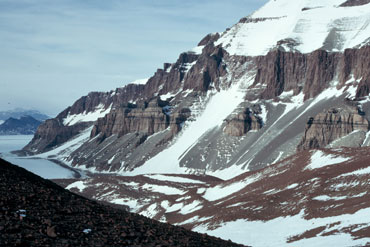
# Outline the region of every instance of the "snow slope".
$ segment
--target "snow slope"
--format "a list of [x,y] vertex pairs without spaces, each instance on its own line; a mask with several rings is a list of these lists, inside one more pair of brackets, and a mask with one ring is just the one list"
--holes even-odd
[[267,54],[270,50],[276,47],[278,42],[284,40],[289,42],[281,45],[285,50],[298,51],[304,53],[308,53],[320,48],[330,51],[343,51],[347,48],[351,48],[361,44],[367,39],[370,32],[370,4],[352,7],[337,7],[345,1],[341,0],[326,0],[322,1],[314,0],[272,0],[263,7],[251,15],[247,19],[233,26],[230,30],[223,33],[217,44],[221,44],[230,54],[234,55],[255,56]]
[[108,113],[109,113],[112,107],[112,105],[105,109],[104,105],[103,104],[99,104],[101,105],[96,106],[95,110],[91,112],[84,112],[80,114],[72,114],[71,116],[69,113],[67,117],[63,119],[63,124],[66,126],[70,126],[80,122],[91,122],[95,121],[99,118],[103,117]]
[[195,145],[200,138],[206,133],[214,128],[219,127],[227,116],[231,114],[243,100],[245,93],[245,89],[253,82],[254,76],[247,81],[243,80],[236,81],[230,88],[219,92],[208,92],[214,95],[210,95],[208,102],[204,102],[206,105],[204,110],[201,114],[194,122],[186,123],[183,130],[175,139],[172,145],[168,148],[161,152],[141,166],[129,173],[125,172],[124,175],[132,175],[158,173],[185,173],[186,169],[179,166],[179,161],[193,145]]
[[[323,218],[316,218],[308,220],[304,219],[304,212],[302,211],[297,215],[285,217],[281,217],[268,221],[253,221],[239,220],[222,224],[219,228],[213,230],[207,229],[203,224],[192,230],[227,239],[231,239],[235,242],[258,247],[271,246],[269,247],[292,246],[365,246],[370,240],[370,238],[354,239],[350,234],[344,233],[339,233],[335,235],[324,236],[318,236],[289,243],[286,241],[294,236],[299,235],[309,229],[313,229],[321,227],[327,228],[325,232],[328,232],[356,225],[359,231],[364,226],[368,226],[368,216],[370,212],[370,208],[366,208],[355,213]],[[340,224],[331,224],[337,222]]]

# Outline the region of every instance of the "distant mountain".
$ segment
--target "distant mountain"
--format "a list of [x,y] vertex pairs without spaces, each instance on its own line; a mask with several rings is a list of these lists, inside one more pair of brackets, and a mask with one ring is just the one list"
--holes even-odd
[[30,135],[35,133],[38,127],[38,126],[43,122],[38,120],[31,116],[23,116],[18,119],[11,117],[5,121],[5,122],[0,125],[0,135],[19,135],[17,134],[24,135]]
[[39,111],[35,110],[28,110],[20,108],[14,108],[16,109],[5,111],[0,111],[0,124],[6,120],[10,118],[14,118],[19,119],[24,116],[30,116],[40,121],[43,121],[50,118],[49,116],[44,114]]

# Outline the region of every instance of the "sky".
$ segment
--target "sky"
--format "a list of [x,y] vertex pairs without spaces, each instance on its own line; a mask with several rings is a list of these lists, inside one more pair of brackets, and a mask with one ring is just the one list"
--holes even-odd
[[262,6],[267,0],[129,0],[0,0],[0,111],[9,110],[19,107],[30,109],[36,109],[53,117],[82,96],[92,91],[109,91],[135,80],[149,77],[166,62],[175,62],[180,53],[192,49],[208,33],[221,32]]

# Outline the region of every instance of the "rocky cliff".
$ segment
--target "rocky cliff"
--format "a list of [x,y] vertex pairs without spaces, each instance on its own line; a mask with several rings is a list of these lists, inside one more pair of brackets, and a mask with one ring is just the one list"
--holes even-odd
[[340,145],[345,146],[352,146],[354,145],[361,146],[365,139],[365,135],[369,129],[369,122],[363,114],[363,112],[358,112],[357,108],[348,109],[338,108],[332,108],[315,116],[310,118],[307,123],[304,135],[298,147],[298,150],[310,149],[324,147],[341,138],[346,136],[355,131],[363,132],[364,133],[361,139],[357,140],[353,137],[351,141]]

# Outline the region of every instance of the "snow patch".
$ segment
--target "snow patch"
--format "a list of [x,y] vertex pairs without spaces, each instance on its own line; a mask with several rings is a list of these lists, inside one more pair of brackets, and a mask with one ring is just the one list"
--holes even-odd
[[202,203],[200,201],[197,200],[193,201],[193,202],[182,207],[180,211],[181,214],[188,214],[196,211],[202,208]]
[[[262,8],[246,18],[241,22],[235,25],[229,30],[223,33],[215,45],[222,45],[230,55],[254,56],[265,55],[271,50],[277,47],[279,40],[282,47],[288,51],[298,51],[304,53],[308,53],[321,48],[331,51],[337,51],[342,52],[347,48],[351,48],[361,44],[367,39],[370,32],[370,4],[348,8],[342,8],[336,7],[344,1],[332,0],[321,1],[313,0],[292,1],[290,0],[281,0],[277,1],[270,1]],[[304,7],[307,11],[301,11]]]
[[80,147],[83,143],[87,142],[90,138],[90,134],[93,127],[93,126],[90,127],[84,130],[79,134],[74,137],[70,140],[57,147],[52,150],[38,155],[32,156],[33,157],[42,158],[46,159],[50,157],[51,158],[55,158],[55,156],[59,156],[57,158],[60,160],[68,158],[70,154]]
[[220,126],[223,122],[244,99],[245,90],[241,88],[247,88],[245,84],[252,85],[254,77],[253,75],[248,81],[242,80],[236,81],[229,89],[218,92],[211,96],[202,113],[194,121],[190,121],[185,124],[182,130],[169,147],[161,152],[133,171],[124,173],[126,175],[134,175],[154,173],[170,173],[177,174],[186,173],[187,169],[179,166],[179,161],[187,152],[193,146],[197,143],[199,138],[209,130]]
[[152,179],[163,181],[167,181],[181,183],[192,183],[201,184],[205,184],[205,182],[197,180],[189,179],[190,178],[185,178],[177,176],[165,175],[155,174],[157,175],[144,175]]
[[202,54],[202,51],[205,46],[204,45],[202,46],[198,46],[193,48],[188,52],[194,53],[198,55]]
[[104,104],[99,104],[99,105],[95,107],[94,111],[90,112],[85,111],[85,112],[78,114],[74,114],[72,115],[68,114],[63,120],[63,124],[66,126],[71,126],[77,123],[82,122],[93,122],[97,120],[99,118],[103,117],[108,113],[109,113],[112,107],[112,103],[106,110]]
[[352,158],[337,156],[331,154],[327,154],[323,152],[320,150],[316,151],[314,153],[311,157],[311,163],[303,170],[311,169],[309,170],[318,169],[326,166],[333,165],[345,162],[351,159]]
[[179,189],[172,187],[162,185],[144,184],[144,185],[140,187],[143,189],[150,190],[150,191],[159,193],[169,195],[181,195],[185,193],[185,192]]
[[83,181],[77,181],[67,186],[65,189],[69,190],[73,188],[77,188],[81,193],[86,187],[89,187],[83,183],[85,182]]
[[151,78],[145,78],[143,79],[139,79],[131,82],[128,84],[136,84],[143,85],[147,83],[147,81]]
[[370,173],[370,167],[366,167],[366,168],[361,169],[351,172],[340,175],[339,177],[354,176],[369,175]]
[[[337,216],[323,218],[305,219],[303,210],[298,214],[294,216],[280,217],[267,221],[249,221],[242,219],[230,222],[225,222],[215,229],[211,225],[205,224],[199,225],[191,230],[207,234],[225,239],[229,239],[237,243],[259,247],[260,246],[268,246],[272,247],[289,246],[338,246],[338,242],[342,246],[365,246],[370,240],[370,238],[354,239],[345,230],[346,227],[354,226],[355,229],[363,226],[357,226],[362,224],[369,225],[368,220],[368,215],[370,215],[370,208],[366,208],[358,211],[353,214],[345,214]],[[333,235],[326,236],[321,234],[311,238],[307,238],[290,243],[286,243],[291,237],[302,234],[309,229],[314,229],[323,226],[326,228],[323,233],[337,230],[341,231]],[[331,225],[331,223],[340,222],[339,224]]]
[[257,174],[257,175],[249,177],[247,179],[233,183],[226,185],[218,185],[214,187],[208,188],[203,196],[206,200],[211,201],[215,201],[226,197],[243,189],[250,184],[251,184],[257,181],[261,178],[261,174]]

